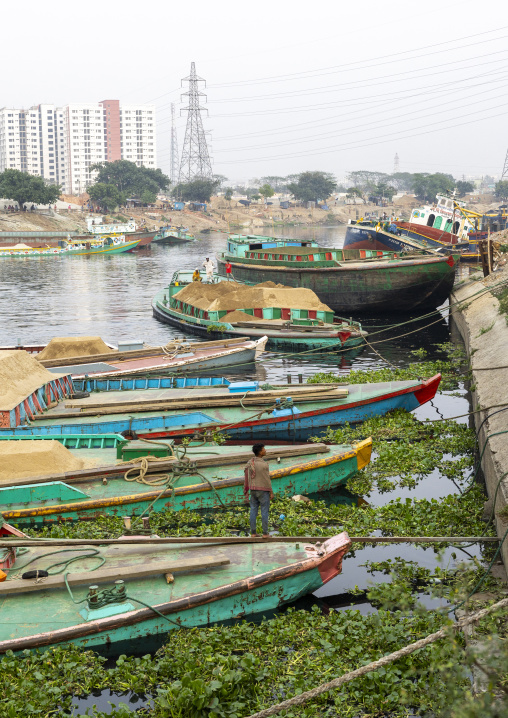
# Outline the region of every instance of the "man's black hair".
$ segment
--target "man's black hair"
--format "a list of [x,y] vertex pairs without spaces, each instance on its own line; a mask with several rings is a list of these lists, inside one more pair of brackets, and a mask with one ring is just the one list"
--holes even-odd
[[258,443],[260,444],[255,444],[252,446],[252,450],[255,456],[257,457],[261,451],[265,446],[264,444]]

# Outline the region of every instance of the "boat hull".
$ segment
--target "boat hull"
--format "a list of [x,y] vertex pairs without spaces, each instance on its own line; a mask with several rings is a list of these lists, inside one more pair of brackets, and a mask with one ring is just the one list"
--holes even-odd
[[[171,555],[200,557],[209,554],[223,556],[229,564],[175,576],[174,582],[168,584],[163,575],[142,579],[136,579],[136,568],[154,559],[160,561],[168,557],[168,551],[141,544],[101,548],[101,553],[106,559],[106,566],[119,566],[127,579],[127,601],[93,610],[74,605],[65,587],[48,590],[41,584],[37,591],[15,592],[2,598],[0,606],[0,654],[59,646],[74,645],[106,655],[151,650],[161,644],[174,629],[204,626],[243,618],[249,615],[271,611],[316,590],[341,573],[343,557],[351,545],[348,535],[344,533],[324,541],[318,548],[299,544],[266,543],[223,545],[213,548],[204,544],[187,548],[183,545],[172,544]],[[136,602],[136,598],[157,609],[160,615]],[[81,597],[84,589],[77,587],[72,591]],[[44,568],[44,562],[37,562],[37,568]],[[94,573],[90,572],[90,580],[94,580]]]
[[[395,260],[388,262],[379,261],[367,264],[360,261],[351,266],[295,268],[243,263],[230,258],[234,279],[243,282],[260,282],[271,281],[293,287],[303,287],[313,290],[320,300],[340,314],[378,314],[388,312],[410,312],[415,310],[436,308],[447,300],[455,280],[456,258],[450,256]],[[219,275],[225,276],[225,258],[217,256]]]

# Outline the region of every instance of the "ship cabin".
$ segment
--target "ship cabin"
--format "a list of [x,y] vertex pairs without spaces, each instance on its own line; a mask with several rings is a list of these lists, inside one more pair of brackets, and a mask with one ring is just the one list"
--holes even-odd
[[429,205],[413,210],[410,221],[410,224],[426,226],[441,230],[445,232],[466,238],[468,233],[474,229],[472,223],[465,215],[461,213],[459,208],[465,208],[465,202],[442,195],[437,195],[436,201],[433,205]]

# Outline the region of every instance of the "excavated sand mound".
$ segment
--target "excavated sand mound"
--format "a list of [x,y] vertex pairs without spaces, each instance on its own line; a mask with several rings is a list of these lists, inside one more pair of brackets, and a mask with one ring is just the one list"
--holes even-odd
[[321,302],[312,290],[303,288],[291,288],[269,282],[252,286],[248,286],[232,282],[220,282],[216,284],[206,284],[195,282],[185,287],[173,296],[179,300],[203,310],[210,311],[258,308],[282,308],[305,309],[325,311],[332,311],[329,307]]
[[99,354],[114,352],[114,350],[108,347],[99,336],[83,336],[81,337],[57,337],[52,339],[48,344],[37,356],[37,360],[44,360],[66,358],[81,356],[89,356]]
[[59,442],[55,440],[28,441],[30,440],[0,441],[0,481],[4,481],[17,478],[28,478],[41,475],[59,473],[81,469],[86,463],[82,460],[75,456]]
[[10,411],[35,391],[51,381],[66,375],[51,373],[45,368],[32,356],[22,350],[0,351],[0,411]]

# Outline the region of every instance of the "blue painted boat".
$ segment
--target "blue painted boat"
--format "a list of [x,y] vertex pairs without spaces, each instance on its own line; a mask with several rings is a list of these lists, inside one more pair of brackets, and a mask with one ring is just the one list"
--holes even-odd
[[[434,398],[442,377],[438,375],[423,381],[399,381],[352,385],[331,390],[317,399],[304,396],[297,397],[296,386],[293,400],[290,396],[264,397],[262,392],[247,396],[248,392],[243,395],[243,403],[231,404],[231,394],[217,394],[214,401],[203,395],[206,411],[183,411],[160,404],[156,410],[146,410],[146,403],[124,403],[116,407],[102,408],[103,416],[95,405],[86,401],[77,412],[75,408],[64,408],[61,404],[27,425],[0,430],[0,435],[28,435],[120,433],[135,434],[141,438],[166,438],[200,437],[215,431],[222,431],[232,438],[249,440],[256,439],[305,440],[330,426],[354,423],[401,408],[409,412]],[[189,406],[193,400],[188,396],[183,398]],[[343,389],[349,390],[345,397]]]

